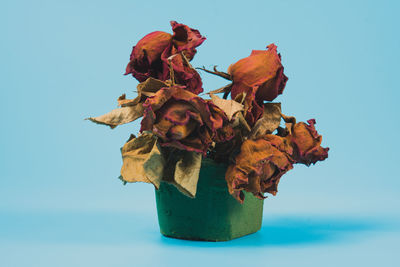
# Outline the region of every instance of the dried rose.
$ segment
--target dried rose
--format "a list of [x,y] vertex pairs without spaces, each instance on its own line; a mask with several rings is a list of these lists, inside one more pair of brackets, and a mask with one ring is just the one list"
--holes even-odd
[[296,162],[304,164],[308,166],[311,164],[314,164],[318,161],[322,161],[326,159],[328,155],[329,148],[325,148],[321,147],[322,137],[323,136],[319,135],[314,126],[315,122],[315,119],[311,119],[307,121],[308,124],[301,122],[293,124],[289,130],[290,134],[286,138],[289,140],[293,147],[293,158]]
[[172,28],[174,35],[165,32],[157,31],[149,34],[142,38],[133,49],[130,57],[130,61],[126,68],[126,74],[132,74],[135,78],[141,82],[151,77],[165,81],[170,79],[169,64],[172,64],[174,71],[175,81],[180,84],[187,86],[187,89],[197,94],[202,92],[202,83],[199,75],[190,65],[189,61],[193,58],[196,53],[196,47],[200,45],[205,39],[197,30],[189,28],[188,26],[171,21]]
[[281,63],[281,59],[280,54],[277,53],[277,46],[271,44],[267,46],[268,50],[253,50],[250,56],[242,59],[233,64],[228,68],[228,72],[233,82],[231,89],[231,96],[233,100],[240,94],[244,93],[246,94],[244,103],[247,109],[246,119],[251,126],[260,118],[263,112],[262,105],[263,101],[273,101],[278,95],[282,93],[288,79],[283,72],[284,69]]
[[151,131],[161,138],[161,146],[168,146],[177,148],[183,150],[199,152],[205,155],[208,149],[213,142],[222,142],[232,137],[233,131],[229,129],[228,121],[223,111],[209,101],[207,101],[188,91],[182,86],[171,86],[173,87],[164,88],[159,91],[153,96],[148,98],[143,105],[145,109],[140,131]]
[[283,73],[283,67],[281,63],[281,59],[280,54],[277,53],[277,45],[271,44],[267,46],[268,50],[253,50],[250,56],[240,60],[229,67],[228,72],[231,76],[233,81],[233,85],[231,90],[232,98],[234,98],[243,91],[243,87],[250,87],[255,89],[256,97],[257,102],[274,100],[277,96],[283,92],[286,82],[288,78]]
[[126,68],[126,73],[124,75],[131,74],[140,82],[144,82],[147,78],[152,77],[158,79],[163,80],[164,64],[161,60],[161,55],[167,47],[169,47],[172,41],[172,35],[165,32],[157,31],[149,34],[142,38],[133,48],[130,57],[130,61]]
[[229,166],[226,173],[226,179],[229,191],[239,202],[243,203],[244,197],[243,190],[253,193],[257,198],[264,198],[264,193],[270,193],[274,195],[277,193],[277,186],[282,175],[293,168],[293,161],[290,156],[291,148],[286,139],[275,135],[268,134],[257,140],[249,140],[244,141],[240,149],[240,153],[235,157],[235,163]]

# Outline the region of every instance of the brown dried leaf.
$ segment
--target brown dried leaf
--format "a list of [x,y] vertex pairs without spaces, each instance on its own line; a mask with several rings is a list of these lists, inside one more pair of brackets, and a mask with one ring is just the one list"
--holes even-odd
[[184,155],[176,164],[174,176],[174,184],[178,189],[180,191],[189,197],[194,198],[196,194],[198,181],[202,158],[202,154],[190,151],[185,151]]
[[120,96],[117,101],[118,101],[118,106],[125,107],[123,106],[128,106],[137,105],[135,104],[139,103],[141,97],[139,96],[134,99],[126,99],[126,94],[124,94]]
[[283,120],[287,123],[297,124],[296,123],[296,118],[293,116],[288,116],[281,113],[281,116]]
[[121,95],[118,99],[118,105],[123,107],[126,106],[133,106],[139,103],[140,102],[144,102],[145,98],[154,95],[154,93],[164,87],[168,87],[167,83],[164,82],[160,80],[150,77],[145,81],[139,84],[138,83],[137,90],[138,95],[136,98],[132,99],[126,99],[126,95],[125,94]]
[[142,116],[143,116],[144,109],[142,103],[138,103],[137,105],[131,106],[122,107],[117,109],[115,109],[108,113],[97,117],[93,117],[87,118],[90,120],[98,124],[102,124],[110,126],[112,128],[114,128],[119,125],[131,122]]
[[249,137],[252,139],[256,139],[266,134],[269,134],[276,130],[279,127],[281,119],[281,103],[265,103],[264,105],[264,109],[263,116],[257,121],[252,129]]
[[190,151],[174,149],[168,149],[163,150],[168,157],[167,163],[165,165],[163,180],[164,181],[169,183],[175,185],[178,190],[185,195],[191,198],[194,198],[196,194],[199,175],[201,165],[202,157],[201,153]]
[[222,87],[209,92],[208,94],[212,95],[210,94],[225,93],[229,93],[231,89],[232,85],[232,83],[231,83],[227,85]]
[[121,150],[123,161],[123,165],[121,169],[121,177],[123,181],[130,182],[142,182],[151,183],[158,189],[162,178],[165,162],[163,157],[160,151],[160,147],[157,141],[157,137],[151,133],[145,132],[136,138],[133,138],[125,144]]
[[226,100],[219,97],[215,95],[210,93],[210,96],[213,103],[217,106],[223,111],[224,111],[230,121],[231,119],[232,121],[232,117],[238,112],[243,110],[244,106],[241,104],[233,100]]
[[139,84],[138,83],[137,90],[138,88],[138,93],[144,94],[145,95],[149,93],[154,93],[164,87],[168,87],[168,85],[164,82],[160,80],[149,77],[146,81]]

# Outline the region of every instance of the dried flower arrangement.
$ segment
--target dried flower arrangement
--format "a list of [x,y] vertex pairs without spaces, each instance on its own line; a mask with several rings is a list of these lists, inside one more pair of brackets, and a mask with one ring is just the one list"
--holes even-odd
[[[315,119],[310,119],[305,123],[296,121],[295,117],[283,115],[280,103],[270,103],[283,91],[287,81],[277,48],[274,44],[267,45],[267,50],[253,50],[251,55],[238,61],[230,66],[226,72],[193,67],[190,63],[196,53],[196,49],[206,38],[201,35],[199,31],[174,21],[171,22],[173,34],[159,31],[153,32],[142,38],[133,48],[125,75],[132,74],[140,83],[137,87],[137,98],[127,100],[125,94],[118,98],[119,107],[102,116],[88,118],[94,122],[114,127],[131,122],[142,117],[140,133],[136,138],[133,134],[121,149],[123,160],[120,179],[125,182],[144,182],[151,183],[158,189],[162,181],[175,185],[184,194],[195,199],[201,163],[204,158],[226,164],[227,168],[225,176],[229,192],[238,202],[243,203],[245,196],[244,191],[250,192],[258,198],[265,199],[264,193],[276,194],[280,178],[297,163],[308,165],[327,159],[329,149],[321,147],[322,138],[315,129]],[[203,91],[201,78],[197,70],[201,70],[228,80],[230,84],[208,93],[211,99],[204,99],[199,96]],[[280,127],[281,120],[285,121],[285,127]],[[223,93],[223,98],[217,97],[218,93]]]

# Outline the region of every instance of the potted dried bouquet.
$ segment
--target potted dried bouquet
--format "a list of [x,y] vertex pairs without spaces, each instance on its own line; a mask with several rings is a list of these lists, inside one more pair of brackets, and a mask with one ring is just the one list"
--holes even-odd
[[[141,39],[133,48],[125,75],[130,74],[140,82],[137,88],[137,98],[127,99],[125,94],[118,98],[119,107],[102,116],[88,118],[94,122],[114,127],[142,118],[139,136],[132,135],[121,149],[123,161],[120,178],[124,183],[139,182],[152,183],[155,188],[158,216],[161,233],[170,237],[195,240],[225,241],[255,232],[261,228],[264,193],[276,194],[280,178],[297,163],[310,165],[327,158],[328,148],[321,147],[322,137],[316,131],[314,118],[304,122],[297,122],[295,117],[282,114],[281,104],[272,102],[284,89],[287,81],[277,48],[274,44],[268,45],[266,50],[253,50],[249,56],[234,63],[224,72],[193,67],[190,62],[196,54],[196,49],[205,39],[199,31],[172,20],[172,34],[159,31],[152,32]],[[227,86],[208,92],[208,99],[198,96],[204,91],[198,70],[227,79]]]

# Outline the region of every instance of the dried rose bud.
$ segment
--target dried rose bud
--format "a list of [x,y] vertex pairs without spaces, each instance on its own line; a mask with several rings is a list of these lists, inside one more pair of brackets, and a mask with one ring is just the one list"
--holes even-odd
[[243,203],[244,197],[243,190],[253,193],[257,198],[264,198],[264,193],[270,193],[274,195],[277,193],[277,186],[282,175],[293,168],[293,161],[289,155],[291,152],[291,148],[286,139],[278,136],[267,134],[262,138],[255,140],[249,140],[244,141],[240,149],[240,153],[235,157],[235,163],[229,166],[226,173],[226,179],[229,191],[239,202]]
[[264,101],[273,101],[278,95],[282,93],[288,79],[283,72],[284,69],[281,63],[281,59],[280,54],[277,53],[277,45],[271,44],[267,46],[268,50],[253,50],[250,56],[244,58],[233,64],[229,67],[228,72],[231,76],[233,81],[233,85],[231,90],[232,98],[233,99],[239,94],[243,92],[254,95],[256,102],[261,103]]
[[318,161],[324,161],[328,156],[328,152],[329,148],[324,148],[320,146],[322,141],[322,136],[318,134],[314,126],[315,122],[314,118],[307,121],[308,124],[301,122],[297,123],[292,126],[290,130],[291,134],[285,137],[289,139],[292,144],[293,148],[293,153],[292,155],[295,161],[307,165],[314,164]]
[[164,81],[171,79],[169,69],[170,59],[174,72],[174,76],[176,82],[187,87],[186,89],[197,94],[202,92],[202,83],[199,74],[192,68],[188,62],[192,59],[196,53],[196,47],[200,45],[205,39],[197,30],[189,28],[189,27],[171,20],[171,24],[174,34],[172,35],[165,32],[157,31],[149,34],[142,38],[133,49],[130,57],[130,61],[127,66],[125,75],[132,74],[138,81],[142,82],[151,77]]
[[140,131],[151,131],[161,138],[161,146],[168,146],[177,148],[182,150],[193,151],[206,154],[209,147],[212,143],[218,140],[222,142],[232,138],[234,132],[229,129],[228,120],[224,113],[210,101],[207,101],[188,91],[182,86],[173,86],[161,89],[153,96],[148,98],[143,105],[145,109]]

